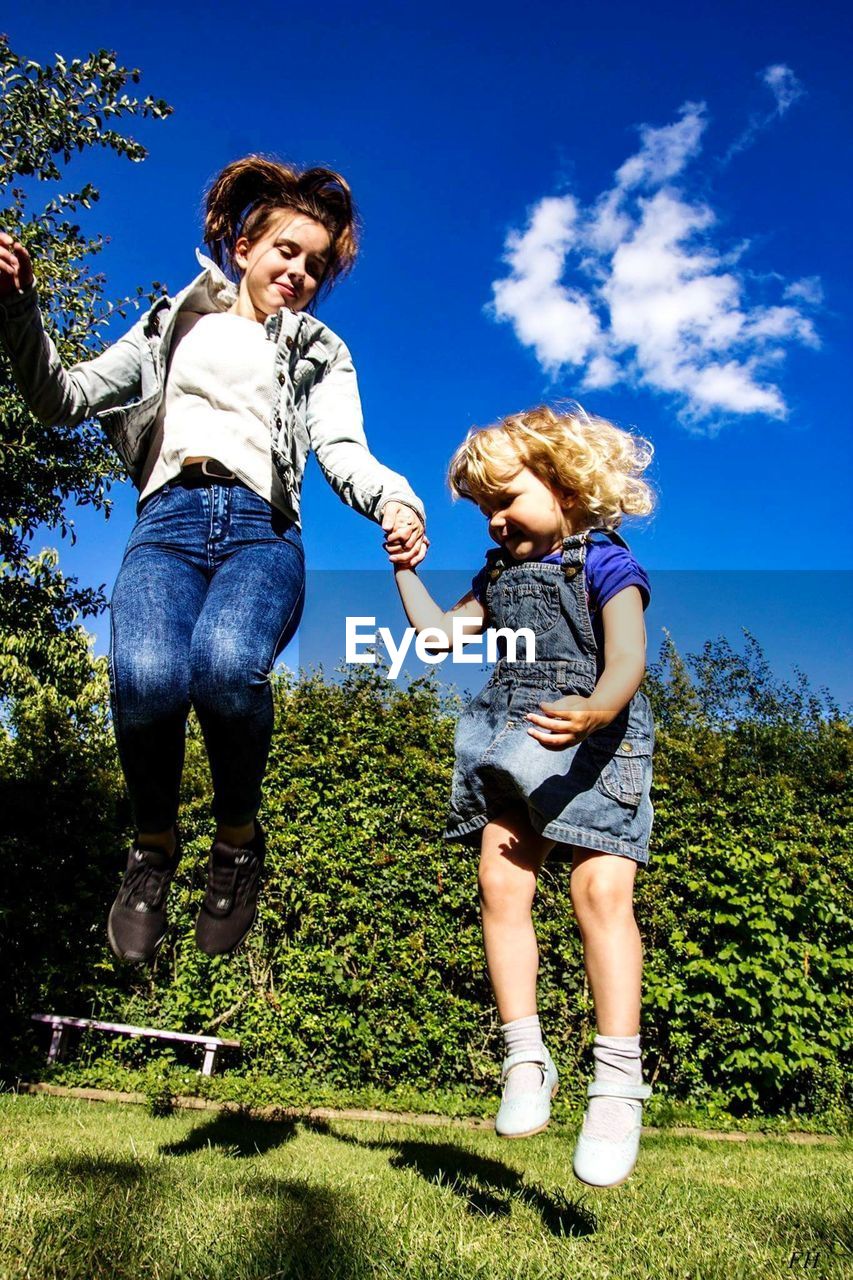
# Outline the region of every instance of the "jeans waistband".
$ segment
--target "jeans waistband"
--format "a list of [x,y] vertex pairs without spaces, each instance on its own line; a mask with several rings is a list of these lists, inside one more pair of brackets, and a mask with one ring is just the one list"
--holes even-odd
[[181,468],[181,473],[168,483],[181,487],[192,488],[217,485],[241,485],[242,481],[228,468],[215,459],[205,459],[201,461],[188,464]]

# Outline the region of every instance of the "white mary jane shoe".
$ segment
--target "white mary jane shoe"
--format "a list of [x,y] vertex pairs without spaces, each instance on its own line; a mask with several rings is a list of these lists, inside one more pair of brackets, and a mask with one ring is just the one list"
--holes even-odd
[[501,1086],[505,1085],[508,1075],[513,1068],[523,1064],[539,1066],[542,1070],[542,1084],[538,1089],[516,1095],[510,1099],[503,1098],[495,1120],[495,1130],[498,1136],[509,1138],[521,1138],[531,1136],[543,1130],[550,1120],[551,1101],[558,1089],[558,1073],[547,1049],[543,1048],[542,1054],[520,1051],[505,1057],[501,1072]]
[[597,1187],[612,1187],[625,1182],[632,1172],[637,1160],[642,1122],[642,1102],[651,1095],[651,1086],[647,1084],[634,1084],[615,1082],[591,1082],[587,1090],[589,1097],[605,1096],[629,1103],[635,1112],[635,1123],[628,1135],[619,1142],[585,1136],[582,1129],[578,1139],[573,1158],[573,1170],[576,1177],[586,1184]]

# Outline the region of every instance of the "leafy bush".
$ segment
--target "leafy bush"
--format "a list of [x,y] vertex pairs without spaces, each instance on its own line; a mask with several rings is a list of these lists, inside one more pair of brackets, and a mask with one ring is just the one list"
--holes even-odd
[[[105,298],[106,280],[92,265],[106,243],[104,236],[87,234],[78,222],[99,199],[99,190],[78,171],[92,165],[95,152],[105,152],[137,164],[146,158],[146,147],[123,131],[125,124],[165,119],[173,109],[163,101],[126,92],[140,81],[140,71],[122,66],[106,49],[67,61],[59,55],[45,66],[13,51],[6,36],[0,33],[0,229],[19,238],[31,254],[44,320],[66,368],[97,354],[105,345],[104,328],[112,315],[122,316],[144,296],[140,286],[132,298],[111,302]],[[73,504],[88,505],[110,514],[109,487],[120,471],[119,461],[98,424],[90,421],[76,426],[40,424],[17,389],[6,351],[0,345],[0,467],[3,481],[0,508],[0,697],[35,687],[37,677],[72,694],[85,680],[89,660],[86,634],[79,622],[105,608],[103,588],[84,587],[63,573],[55,549],[35,550],[34,541],[50,528],[74,539]]]
[[[182,819],[185,853],[172,896],[170,940],[150,971],[122,968],[105,946],[103,923],[123,865],[127,815],[106,718],[103,667],[95,663],[92,682],[73,706],[47,690],[18,700],[11,730],[0,744],[0,802],[8,817],[0,940],[7,963],[0,987],[12,1056],[19,1070],[36,1067],[29,1014],[37,1009],[97,1016],[195,1031],[216,1029],[243,1042],[242,1072],[328,1091],[419,1089],[437,1096],[464,1087],[472,1100],[494,1091],[498,1040],[479,932],[475,853],[440,840],[449,785],[456,706],[428,681],[400,690],[374,669],[359,668],[338,683],[318,675],[274,682],[277,716],[263,815],[271,851],[258,926],[236,956],[211,960],[197,952],[192,936],[211,827],[207,767],[197,728],[190,724]],[[841,1051],[849,1039],[850,808],[847,787],[851,749],[850,727],[824,698],[773,682],[753,641],[741,657],[721,641],[685,664],[669,646],[648,680],[659,728],[652,864],[638,879],[637,912],[646,950],[644,1042],[658,1097],[767,1113],[838,1109],[845,1093]],[[536,910],[542,957],[540,1010],[567,1079],[578,1076],[594,1023],[564,862],[546,869]],[[151,1057],[144,1046],[103,1039],[97,1051],[105,1069]]]

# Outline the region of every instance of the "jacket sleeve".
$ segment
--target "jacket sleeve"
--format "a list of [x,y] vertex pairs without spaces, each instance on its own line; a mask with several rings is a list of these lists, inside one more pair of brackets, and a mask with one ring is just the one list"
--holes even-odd
[[388,502],[397,501],[410,507],[425,521],[424,507],[403,476],[384,466],[370,453],[363,427],[363,420],[355,370],[349,350],[341,342],[333,359],[311,388],[307,398],[307,423],[310,445],[328,482],[343,501],[371,519],[380,522],[383,509]]
[[91,360],[79,363],[67,370],[62,365],[56,347],[45,331],[34,285],[0,303],[0,336],[10,361],[17,385],[29,409],[38,420],[47,425],[75,425],[101,411],[139,397],[141,385],[141,351],[145,341],[143,330],[145,319],[139,320],[124,337]]

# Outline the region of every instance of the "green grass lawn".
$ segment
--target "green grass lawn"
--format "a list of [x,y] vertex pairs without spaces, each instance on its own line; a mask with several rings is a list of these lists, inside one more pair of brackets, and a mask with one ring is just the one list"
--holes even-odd
[[736,1143],[660,1135],[645,1138],[637,1171],[625,1186],[603,1193],[583,1187],[571,1177],[572,1131],[552,1131],[523,1142],[501,1142],[487,1131],[348,1122],[268,1122],[212,1113],[179,1112],[158,1120],[142,1108],[6,1095],[0,1099],[0,1278],[123,1280],[294,1278],[406,1277],[412,1280],[607,1278],[618,1280],[718,1280],[849,1277],[853,1271],[849,1210],[853,1177],[853,1141],[797,1146],[772,1137]]

